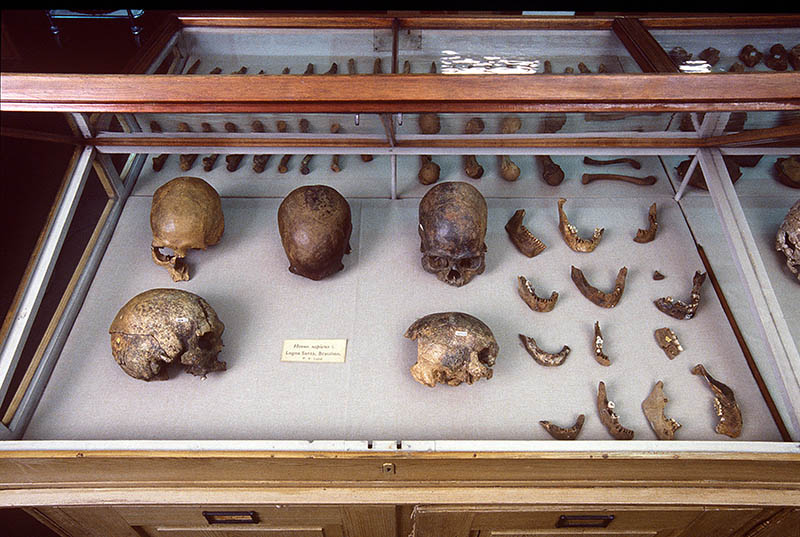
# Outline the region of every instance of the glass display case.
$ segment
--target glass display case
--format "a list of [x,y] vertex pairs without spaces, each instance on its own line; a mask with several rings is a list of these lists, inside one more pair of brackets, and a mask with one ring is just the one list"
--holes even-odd
[[[780,227],[799,197],[800,79],[795,67],[773,72],[686,69],[693,59],[673,61],[678,45],[693,54],[713,45],[728,64],[746,41],[761,49],[774,42],[800,44],[799,18],[680,17],[372,16],[207,15],[177,16],[124,75],[2,74],[2,110],[64,112],[81,139],[43,238],[5,322],[0,372],[3,382],[0,505],[28,505],[33,514],[69,535],[101,523],[141,535],[198,535],[229,522],[231,531],[263,531],[265,535],[463,535],[602,527],[638,535],[695,535],[707,528],[732,536],[759,527],[788,528],[800,517],[800,282],[791,268],[800,231]],[[166,381],[143,382],[126,375],[113,358],[109,326],[128,299],[155,287],[181,289],[205,298],[224,324],[223,370],[193,377],[173,363]],[[439,184],[469,183],[486,202],[485,265],[465,286],[449,285],[425,266],[420,201]],[[316,282],[291,272],[278,227],[278,211],[287,194],[313,184],[333,187],[349,204],[352,230],[342,270]],[[218,243],[188,252],[189,281],[176,281],[151,257],[153,197],[162,185],[181,175],[203,178],[220,196],[225,229]],[[409,372],[424,352],[406,331],[417,319],[438,312],[466,312],[488,325],[500,349],[489,378],[454,386],[426,386]],[[88,181],[99,183],[109,197],[56,312],[36,312]],[[298,340],[308,345],[334,339],[346,344],[341,360],[287,361],[284,343]],[[516,247],[510,221],[522,208],[522,226],[545,247],[530,258]],[[576,440],[556,440],[540,422],[567,427],[582,423]],[[547,366],[528,353],[525,335],[550,359],[561,351],[561,365]],[[531,311],[530,296],[557,301],[550,311]],[[37,315],[50,320],[44,334],[28,337]],[[593,296],[617,296],[612,308],[591,303]],[[631,440],[616,440],[614,424],[630,431]],[[589,252],[569,246],[593,241]],[[766,42],[760,24],[772,27]]]

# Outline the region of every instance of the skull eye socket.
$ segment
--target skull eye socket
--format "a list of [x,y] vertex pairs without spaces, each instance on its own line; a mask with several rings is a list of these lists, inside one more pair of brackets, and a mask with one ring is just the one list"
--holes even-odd
[[482,260],[482,256],[475,256],[477,257],[467,258],[461,259],[458,264],[459,268],[463,269],[474,270],[479,268],[481,264]]
[[449,265],[447,258],[438,256],[428,256],[427,260],[430,267],[434,269],[443,269],[448,267]]

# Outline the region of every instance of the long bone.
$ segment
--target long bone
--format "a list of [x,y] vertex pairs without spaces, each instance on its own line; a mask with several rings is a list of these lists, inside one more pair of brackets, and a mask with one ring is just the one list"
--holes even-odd
[[519,295],[526,304],[533,310],[539,312],[549,312],[554,308],[560,294],[554,290],[549,298],[541,298],[536,295],[534,289],[531,285],[529,280],[524,276],[520,275],[518,278],[518,285],[517,289]]
[[[278,173],[286,173],[288,170],[288,164],[292,156],[291,154],[285,154],[281,159],[278,166]],[[276,127],[279,133],[283,133],[287,132],[287,125],[286,121],[278,120],[276,124]]]
[[705,379],[714,396],[714,407],[719,420],[715,428],[716,432],[736,439],[741,433],[743,422],[741,411],[735,399],[733,391],[725,384],[715,379],[710,375],[702,364],[697,364],[691,371],[693,374],[701,376]]
[[559,223],[559,229],[563,238],[566,243],[573,251],[587,253],[593,251],[599,243],[604,232],[604,228],[595,228],[591,239],[589,240],[579,237],[575,226],[570,223],[563,208],[567,200],[561,197],[558,201]]
[[[500,174],[503,179],[510,182],[516,181],[520,175],[520,169],[511,159],[509,155],[503,155],[499,157],[500,161]],[[504,117],[501,123],[501,134],[515,134],[521,127],[521,119],[516,116]]]
[[[331,158],[330,168],[333,172],[337,173],[342,170],[339,161],[341,156],[335,153]],[[332,123],[330,129],[330,133],[335,134],[340,131],[340,127],[339,123]]]
[[678,300],[676,301],[670,296],[660,298],[654,301],[655,306],[662,312],[675,318],[688,320],[694,317],[699,306],[700,300],[700,289],[706,278],[706,273],[702,272],[696,271],[693,280],[693,285],[691,290],[690,299],[688,303]]
[[[466,175],[473,179],[478,179],[483,176],[484,170],[477,160],[475,154],[464,156],[464,167]],[[464,130],[465,134],[479,134],[484,130],[485,126],[484,121],[477,117],[473,117],[467,122]]]
[[[205,172],[209,172],[213,167],[216,161],[219,156],[218,154],[212,154],[203,158],[201,161]],[[202,131],[208,133],[213,131],[213,129],[209,123],[203,122],[201,125]]]
[[509,236],[511,241],[522,254],[530,258],[534,257],[546,249],[546,245],[529,231],[522,223],[525,215],[525,209],[518,209],[505,225],[505,229]]
[[633,240],[638,243],[648,243],[655,239],[656,233],[658,228],[657,215],[657,206],[655,202],[649,207],[648,216],[649,226],[645,229],[638,229],[636,234]]
[[567,345],[563,345],[562,349],[556,353],[548,353],[544,351],[538,346],[533,338],[522,334],[518,334],[524,348],[533,359],[542,366],[553,367],[562,365],[570,353],[570,349]]
[[[312,154],[308,154],[304,156],[301,162],[300,169],[301,174],[306,175],[310,173],[309,165],[313,156]],[[299,128],[300,132],[305,134],[310,132],[310,125],[307,119],[303,118],[299,120]]]
[[560,427],[546,420],[540,420],[540,425],[554,438],[560,440],[572,440],[576,439],[580,432],[585,421],[585,414],[580,414],[573,426],[566,428]]
[[601,160],[592,158],[587,156],[583,158],[583,163],[587,165],[600,166],[612,165],[619,164],[625,164],[629,165],[635,169],[641,169],[641,164],[638,160],[631,158],[620,158],[605,160]]
[[648,396],[642,403],[642,410],[655,434],[661,440],[672,440],[677,429],[682,425],[673,419],[667,418],[664,414],[665,407],[668,400],[663,391],[663,383],[660,379],[655,384],[651,392]]
[[[187,171],[191,169],[198,155],[196,154],[181,154],[179,157],[179,166],[182,171]],[[184,122],[180,122],[178,125],[179,132],[191,132],[191,128],[188,124]]]
[[596,400],[598,413],[601,421],[608,431],[611,436],[619,440],[629,440],[634,438],[634,431],[623,426],[619,422],[619,418],[614,411],[615,406],[613,402],[608,400],[604,381],[599,381],[597,396]]
[[[163,166],[169,155],[168,153],[164,153],[152,158],[153,171],[160,171],[163,167]],[[161,126],[157,121],[153,120],[150,124],[151,131],[155,133],[162,133],[163,131]]]
[[581,270],[574,266],[571,266],[571,278],[579,290],[585,297],[598,306],[606,308],[612,308],[617,305],[624,291],[627,272],[627,268],[623,267],[619,270],[615,281],[614,290],[610,293],[606,293],[601,291],[589,284]]
[[595,181],[606,180],[621,181],[642,186],[647,186],[655,184],[657,181],[657,176],[651,175],[644,177],[638,177],[619,174],[592,174],[586,173],[582,175],[582,184],[585,185]]
[[440,174],[440,169],[439,165],[435,163],[430,155],[420,155],[421,166],[418,175],[418,181],[424,185],[429,185],[438,181]]
[[[244,156],[243,154],[230,154],[225,156],[226,164],[226,168],[229,172],[233,172],[237,170]],[[230,133],[234,133],[238,132],[238,129],[234,123],[230,122],[226,122],[224,125],[225,130]]]
[[[262,173],[265,169],[268,162],[271,156],[270,154],[263,154],[259,155],[254,155],[253,158],[252,170],[256,173]],[[251,124],[252,132],[262,133],[266,132],[265,128],[263,124],[260,120],[254,120]]]

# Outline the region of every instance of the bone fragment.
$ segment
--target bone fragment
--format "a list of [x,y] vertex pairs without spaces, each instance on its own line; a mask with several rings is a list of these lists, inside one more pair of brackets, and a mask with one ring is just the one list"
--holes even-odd
[[[288,170],[288,165],[290,160],[292,156],[291,154],[285,154],[281,159],[278,166],[278,173],[286,173]],[[282,120],[278,120],[276,123],[276,127],[279,133],[283,133],[287,132],[287,125],[286,121]]]
[[314,67],[313,63],[308,63],[306,69],[303,74],[306,75],[313,75],[314,73]]
[[540,133],[556,133],[565,125],[567,118],[565,113],[553,113],[545,116],[539,129]]
[[653,277],[652,275],[653,280],[659,281],[665,279],[665,276],[657,270],[656,269],[653,273]]
[[[197,154],[181,154],[179,157],[179,166],[182,171],[187,171],[191,169],[198,156]],[[188,124],[184,122],[180,122],[178,125],[179,132],[191,132],[191,128]]]
[[197,59],[189,68],[186,72],[185,74],[194,74],[198,70],[200,63],[201,65],[201,59]]
[[432,61],[429,69],[429,73],[432,74],[436,74],[437,72],[437,67],[435,61]]
[[[256,173],[262,173],[265,169],[271,155],[269,154],[263,154],[261,155],[254,155],[253,158],[252,170]],[[251,125],[253,132],[262,133],[266,131],[264,126],[262,122],[258,120],[254,120]]]
[[606,389],[604,382],[600,381],[598,386],[597,399],[597,408],[600,420],[606,428],[611,436],[619,440],[631,440],[634,436],[634,431],[623,427],[619,422],[619,418],[614,412],[614,402],[608,400]]
[[240,69],[234,72],[231,73],[233,74],[246,74],[248,70],[246,66],[242,66]]
[[383,74],[382,63],[381,58],[377,58],[374,60],[373,69],[373,74]]
[[655,330],[654,335],[657,342],[670,360],[674,359],[678,354],[684,350],[676,335],[673,330],[667,327],[663,327]]
[[698,54],[698,58],[706,61],[709,65],[714,66],[719,61],[720,57],[720,51],[712,47],[708,47],[702,51]]
[[592,158],[587,156],[583,158],[583,163],[587,165],[600,166],[612,165],[619,164],[627,164],[636,169],[641,169],[641,164],[638,160],[631,158],[620,158],[605,160],[601,160]]
[[[468,155],[464,157],[464,167],[466,175],[473,179],[478,179],[484,174],[484,169],[477,160],[476,155]],[[464,130],[465,134],[479,134],[484,130],[485,126],[483,120],[477,117],[473,117],[467,122]]]
[[[219,155],[217,154],[213,154],[202,159],[202,163],[204,171],[209,172],[213,167]],[[203,122],[201,125],[203,132],[213,132],[213,129],[209,123]]]
[[353,75],[353,74],[357,74],[357,70],[355,60],[351,57],[348,61],[347,66],[348,70],[348,74]]
[[553,162],[550,156],[546,155],[537,155],[536,159],[542,169],[542,179],[548,184],[552,186],[558,186],[564,179],[565,175],[561,167]]
[[287,75],[285,74],[290,74],[290,68],[287,66],[286,68],[285,66],[281,73],[282,74]]
[[795,155],[784,158],[777,158],[774,167],[774,168],[777,173],[776,179],[781,183],[792,188],[800,188],[800,156]]
[[[335,154],[336,155],[332,155],[330,168],[333,172],[338,173],[341,169],[339,161],[340,156]],[[339,133],[340,129],[340,125],[337,123],[332,123],[329,131],[333,134]]]
[[645,229],[638,229],[636,234],[633,240],[638,243],[648,243],[655,239],[656,233],[658,228],[657,215],[657,206],[654,202],[649,209],[648,216],[649,226]]
[[574,68],[570,66],[568,66],[564,69],[564,73],[567,74],[573,74],[574,72]]
[[639,177],[617,174],[589,174],[587,173],[582,175],[582,182],[584,185],[599,180],[608,180],[621,181],[643,186],[647,186],[655,184],[657,181],[657,177],[652,175],[644,177]]
[[221,74],[222,70],[220,67],[215,67],[208,73],[211,74]]
[[551,74],[552,72],[552,65],[550,61],[546,59],[543,63],[543,72],[546,74]]
[[571,276],[573,281],[579,290],[585,297],[598,306],[606,308],[612,308],[616,306],[620,299],[624,291],[627,272],[627,268],[623,267],[619,270],[615,282],[614,290],[610,293],[606,293],[601,291],[589,284],[581,270],[574,266],[571,266]]
[[668,400],[663,391],[663,382],[659,380],[655,384],[649,395],[642,403],[642,410],[650,425],[657,437],[661,440],[673,440],[676,430],[682,426],[673,419],[665,417],[664,412],[665,407]]
[[782,44],[778,43],[773,45],[765,56],[764,59],[764,64],[769,68],[776,71],[786,71],[788,68],[788,52]]
[[439,116],[435,113],[421,113],[418,117],[418,125],[422,134],[435,134],[439,133],[441,128]]
[[[152,158],[153,171],[159,171],[161,170],[169,155],[168,153],[164,153]],[[151,131],[155,133],[162,133],[163,131],[159,123],[153,120],[150,124]]]
[[585,415],[580,413],[574,425],[568,428],[564,428],[556,425],[546,420],[542,420],[539,422],[546,431],[554,438],[558,440],[572,440],[576,439],[580,432],[585,421]]
[[690,319],[694,317],[700,302],[700,289],[706,277],[706,273],[702,272],[696,271],[693,280],[693,284],[688,303],[679,300],[675,302],[671,296],[659,298],[653,302],[659,310],[677,319]]
[[[229,172],[233,172],[237,170],[244,156],[243,154],[230,154],[226,156],[226,168]],[[226,122],[224,126],[225,130],[230,133],[235,133],[239,131],[236,125],[231,122]]]
[[[503,179],[510,182],[516,181],[520,175],[520,169],[511,159],[508,155],[499,156],[500,160],[500,174]],[[521,119],[516,116],[504,117],[501,123],[501,134],[515,134],[521,127]]]
[[518,209],[504,227],[505,228],[512,242],[522,254],[530,258],[534,257],[543,251],[547,246],[530,232],[522,223],[525,215],[525,209]]
[[549,312],[554,308],[559,296],[558,292],[552,291],[550,298],[541,298],[536,295],[534,289],[531,285],[529,280],[524,276],[518,276],[518,294],[529,307],[531,309],[538,312]]
[[764,55],[759,51],[751,44],[746,44],[740,51],[738,55],[739,59],[745,66],[749,67],[753,67],[761,61]]
[[430,155],[420,155],[421,165],[418,175],[418,181],[424,185],[429,185],[438,181],[440,174],[440,169],[439,165],[435,163]]
[[597,320],[594,325],[594,346],[595,360],[601,365],[606,366],[610,366],[611,362],[609,358],[603,351],[603,346],[604,342],[599,323]]
[[328,71],[323,74],[329,75],[333,75],[338,73],[338,66],[334,61]]
[[411,65],[409,61],[407,60],[404,62],[402,74],[410,74],[411,72]]
[[[310,173],[309,165],[313,156],[314,155],[309,154],[305,155],[301,162],[300,169],[301,174],[306,175]],[[307,119],[303,118],[299,120],[299,129],[301,133],[310,133],[310,125]]]
[[736,439],[741,433],[743,421],[740,409],[735,399],[733,391],[729,387],[723,383],[714,379],[707,371],[702,364],[697,364],[691,371],[693,374],[703,376],[715,397],[714,403],[714,407],[719,420],[715,428],[716,432]]
[[563,208],[566,201],[565,197],[558,200],[559,222],[559,229],[563,238],[566,243],[573,251],[587,253],[593,251],[599,243],[602,237],[605,228],[595,228],[591,239],[584,239],[579,236],[576,228],[569,221]]
[[584,74],[591,73],[591,71],[583,62],[579,62],[578,65],[579,72]]
[[559,366],[563,364],[570,352],[570,348],[565,344],[558,353],[548,353],[539,348],[534,339],[523,334],[518,335],[525,349],[532,358],[538,363],[543,366],[552,367]]

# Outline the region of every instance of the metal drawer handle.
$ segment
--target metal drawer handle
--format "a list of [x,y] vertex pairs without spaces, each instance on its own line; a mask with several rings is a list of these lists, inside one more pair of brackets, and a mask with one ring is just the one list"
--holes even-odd
[[598,528],[606,528],[615,519],[614,515],[561,515],[555,525],[556,528],[571,527]]
[[259,520],[258,514],[254,511],[203,511],[202,514],[209,524],[257,524]]

